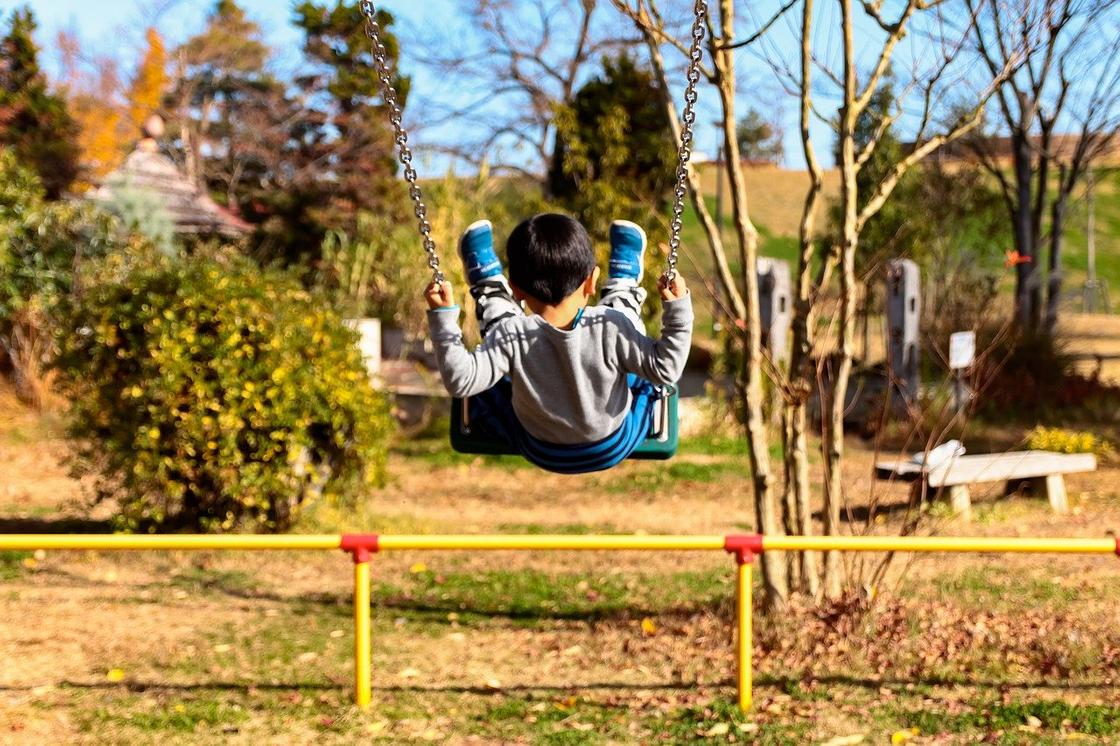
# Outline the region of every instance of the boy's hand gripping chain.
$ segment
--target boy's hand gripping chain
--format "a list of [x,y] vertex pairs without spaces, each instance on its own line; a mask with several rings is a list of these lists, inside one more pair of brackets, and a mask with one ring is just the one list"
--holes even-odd
[[666,269],[661,279],[663,286],[668,287],[677,275],[677,264],[681,238],[684,201],[688,191],[689,164],[694,136],[693,132],[696,118],[695,108],[698,97],[697,86],[701,77],[701,64],[703,57],[702,45],[705,35],[705,23],[708,13],[707,0],[696,0],[694,6],[694,24],[692,28],[692,43],[690,48],[684,111],[682,117],[681,141],[678,153],[678,163],[672,221],[670,227],[669,250]]

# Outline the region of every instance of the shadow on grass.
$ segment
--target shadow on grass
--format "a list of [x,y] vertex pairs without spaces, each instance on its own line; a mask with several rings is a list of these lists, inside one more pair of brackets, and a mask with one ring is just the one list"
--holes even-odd
[[110,521],[79,518],[14,518],[0,517],[0,534],[107,534],[114,533]]
[[[627,691],[657,690],[734,689],[736,681],[730,677],[712,681],[696,682],[683,681],[642,683],[601,681],[579,682],[566,685],[536,684],[522,684],[497,687],[462,685],[378,685],[374,675],[374,691],[402,693],[439,693],[496,696],[511,693],[542,692],[568,692],[593,689]],[[836,674],[811,677],[812,684],[837,685],[876,690],[886,687],[927,686],[950,687],[968,687],[1009,690],[1087,691],[1114,688],[1110,681],[1091,682],[1053,681],[1012,681],[955,677],[921,677],[910,679],[886,677],[864,677]],[[133,692],[160,691],[231,691],[235,692],[311,690],[320,691],[350,690],[350,682],[203,682],[173,683],[149,681],[97,682],[64,680],[56,684],[61,688],[92,690],[119,690]],[[807,682],[805,678],[759,674],[752,679],[755,686],[789,691]],[[0,692],[29,692],[42,685],[0,685]]]
[[[731,596],[715,601],[673,605],[655,608],[644,605],[610,604],[580,608],[558,609],[541,608],[528,605],[499,608],[479,604],[463,603],[453,599],[446,602],[434,602],[397,595],[387,596],[374,592],[372,611],[375,618],[379,612],[413,613],[423,621],[451,625],[448,614],[457,614],[459,623],[470,619],[503,620],[518,623],[549,621],[626,623],[649,617],[656,617],[663,621],[678,620],[682,622],[697,614],[722,614],[730,617],[733,601]],[[220,577],[196,583],[200,589],[243,600],[256,600],[288,605],[308,605],[337,608],[342,613],[349,614],[352,608],[353,596],[327,593],[315,593],[293,597],[265,590],[227,585]]]
[[[698,614],[712,614],[730,619],[733,613],[733,590],[710,585],[710,579],[702,576],[677,579],[678,586],[659,599],[630,599],[630,591],[623,585],[599,585],[594,598],[586,596],[592,589],[581,585],[576,577],[535,575],[522,580],[520,575],[501,574],[497,579],[484,576],[476,580],[452,575],[437,583],[434,574],[427,572],[416,577],[413,588],[381,583],[373,588],[372,606],[374,616],[388,612],[414,614],[419,620],[450,625],[454,614],[461,620],[506,620],[515,624],[549,621],[626,623],[648,617],[684,621]],[[242,600],[267,601],[295,608],[302,606],[329,607],[348,614],[353,603],[351,595],[326,592],[292,596],[248,584],[237,574],[221,573],[177,578],[177,584]]]

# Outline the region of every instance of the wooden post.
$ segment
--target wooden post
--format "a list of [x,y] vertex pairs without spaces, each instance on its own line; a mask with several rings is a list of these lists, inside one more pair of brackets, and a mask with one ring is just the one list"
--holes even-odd
[[971,504],[969,487],[966,485],[953,485],[948,487],[948,494],[951,506],[955,514],[965,522],[970,522],[972,517],[971,510]]
[[1037,496],[1046,496],[1055,514],[1065,515],[1069,513],[1068,499],[1063,474],[1053,474],[1045,477],[1036,478],[1031,480],[1032,492]]

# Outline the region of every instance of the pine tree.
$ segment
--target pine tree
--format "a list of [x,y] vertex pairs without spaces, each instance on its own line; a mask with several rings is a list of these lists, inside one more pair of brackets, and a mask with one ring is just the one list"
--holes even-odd
[[569,209],[573,210],[594,234],[605,236],[610,222],[616,218],[630,219],[648,225],[665,210],[675,180],[676,150],[660,91],[651,73],[637,64],[633,58],[624,55],[614,59],[605,59],[602,73],[584,85],[575,95],[570,105],[558,109],[556,119],[556,156],[549,183],[552,196]]
[[[317,116],[314,123],[316,148],[307,155],[327,159],[331,164],[329,201],[322,205],[321,218],[327,228],[351,228],[357,210],[375,210],[383,214],[392,210],[387,206],[399,204],[400,186],[395,181],[397,166],[393,136],[381,97],[381,87],[374,61],[371,43],[365,32],[365,20],[356,3],[336,2],[333,7],[308,1],[295,7],[296,26],[305,32],[304,52],[311,70],[296,81]],[[388,32],[394,18],[386,11],[379,11],[378,19],[391,70],[398,70],[399,45],[394,35]],[[398,75],[394,81],[398,102],[403,109],[408,97],[411,80]]]
[[7,33],[0,41],[0,145],[11,147],[18,158],[36,171],[41,176],[48,198],[59,198],[79,174],[79,128],[70,113],[64,99],[49,90],[47,79],[39,65],[38,50],[33,37],[37,25],[30,10],[26,8],[12,12]]
[[168,58],[167,51],[162,38],[157,29],[149,28],[146,34],[148,47],[138,67],[128,92],[128,120],[134,133],[139,132],[148,118],[161,110],[164,96],[169,82],[167,70]]
[[[185,171],[221,202],[258,227],[258,240],[253,243],[263,259],[314,269],[324,237],[329,230],[353,230],[359,210],[392,216],[401,203],[403,191],[397,182],[393,140],[361,14],[354,3],[337,3],[330,9],[307,1],[295,8],[296,24],[305,34],[304,52],[308,62],[292,82],[280,81],[268,71],[272,54],[259,27],[234,0],[218,0],[203,31],[172,53],[177,79],[168,97],[172,153],[182,160]],[[394,37],[385,34],[393,65],[397,48]],[[403,103],[408,80],[397,80]],[[385,28],[393,21],[390,15],[380,14]]]
[[168,97],[170,120],[168,131],[178,135],[172,149],[181,158],[187,175],[201,186],[210,188],[221,201],[231,202],[236,191],[239,168],[230,166],[240,139],[254,137],[253,133],[238,126],[238,119],[248,110],[259,110],[262,106],[261,99],[283,87],[265,69],[272,52],[264,41],[261,29],[234,0],[218,0],[202,32],[191,38],[174,52],[177,63],[176,83]]

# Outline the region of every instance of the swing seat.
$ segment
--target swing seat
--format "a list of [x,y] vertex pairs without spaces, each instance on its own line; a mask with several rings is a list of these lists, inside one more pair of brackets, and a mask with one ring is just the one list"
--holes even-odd
[[[670,392],[658,400],[648,438],[627,458],[638,460],[668,460],[676,454],[679,446],[679,391],[673,386]],[[521,455],[513,446],[504,440],[491,436],[472,427],[469,412],[470,399],[453,399],[451,407],[451,426],[450,439],[453,450],[460,453],[475,455]]]

